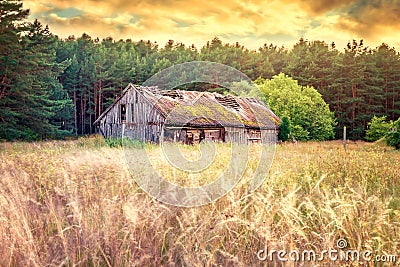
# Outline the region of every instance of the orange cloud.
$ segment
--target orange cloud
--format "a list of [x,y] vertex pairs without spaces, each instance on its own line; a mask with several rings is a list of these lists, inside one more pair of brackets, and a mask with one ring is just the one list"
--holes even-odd
[[400,1],[391,1],[372,1],[363,5],[357,5],[352,9],[350,13],[343,17],[338,24],[339,28],[342,30],[348,30],[354,33],[357,33],[367,38],[377,39],[381,36],[396,35],[399,39],[400,23]]
[[297,3],[300,8],[305,10],[314,16],[316,15],[320,15],[333,10],[336,10],[347,7],[355,2],[359,1],[357,0],[307,0],[291,1],[287,0],[287,2],[293,3],[293,2]]
[[[199,48],[215,36],[220,36],[224,41],[233,42],[237,41],[254,50],[266,42],[289,45],[295,42],[301,37],[316,39],[345,44],[348,39],[365,37],[372,43],[388,38],[393,38],[393,31],[399,31],[399,5],[397,0],[371,0],[372,5],[363,0],[297,0],[293,1],[285,0],[264,1],[260,0],[235,1],[221,0],[199,1],[195,2],[179,0],[139,0],[135,1],[115,0],[104,1],[86,0],[24,0],[24,6],[32,9],[32,18],[38,17],[43,23],[49,24],[51,30],[60,36],[66,37],[72,34],[80,35],[84,32],[94,37],[106,37],[110,36],[116,39],[124,39],[129,38],[134,40],[149,39],[163,45],[170,39],[185,43],[189,45],[193,43]],[[82,15],[69,18],[61,17],[57,11],[72,8],[82,11]]]

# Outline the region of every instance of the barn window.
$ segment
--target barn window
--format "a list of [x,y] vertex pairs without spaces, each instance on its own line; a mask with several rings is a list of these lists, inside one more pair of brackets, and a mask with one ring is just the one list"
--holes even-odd
[[125,104],[121,104],[120,107],[120,118],[121,122],[124,122],[126,119],[126,106]]

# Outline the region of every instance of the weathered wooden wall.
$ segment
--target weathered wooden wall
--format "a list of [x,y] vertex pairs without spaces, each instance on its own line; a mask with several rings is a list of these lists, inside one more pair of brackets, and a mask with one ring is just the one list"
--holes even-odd
[[225,141],[228,142],[235,142],[241,144],[246,144],[248,143],[247,136],[247,129],[243,128],[235,127],[225,127]]
[[226,132],[225,137],[226,142],[235,142],[241,144],[257,143],[270,144],[277,143],[277,130],[266,130],[250,129],[230,127],[225,128]]
[[185,144],[196,144],[204,140],[204,141],[221,142],[225,142],[225,130],[223,127],[217,128],[204,127],[204,128],[200,127],[196,128],[192,127],[165,127],[164,130],[163,141],[168,142],[181,142]]
[[204,141],[228,142],[232,142],[242,144],[257,143],[270,144],[277,143],[277,130],[267,130],[249,129],[236,127],[214,128],[194,128],[166,127],[163,132],[163,140],[166,142],[181,142],[187,144],[196,144],[200,140],[197,140],[200,135],[201,130],[205,132]]
[[278,135],[277,130],[273,129],[268,129],[270,130],[261,130],[261,133],[262,143],[267,144],[265,143],[272,144],[277,143],[278,141]]
[[[134,89],[126,92],[124,96],[116,103],[106,115],[105,117],[100,120],[100,130],[105,137],[111,137],[115,138],[122,137],[122,131],[124,130],[124,136],[135,140],[159,142],[162,130],[162,126],[165,120],[161,113],[140,93],[139,93]],[[124,106],[125,108],[125,114],[122,113]]]

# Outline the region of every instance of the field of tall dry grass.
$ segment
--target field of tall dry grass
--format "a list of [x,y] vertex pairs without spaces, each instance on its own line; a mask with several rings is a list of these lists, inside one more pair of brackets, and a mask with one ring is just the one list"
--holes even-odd
[[[68,141],[57,141],[34,143],[0,143],[0,266],[264,266],[357,266],[362,263],[366,266],[392,266],[394,263],[359,262],[350,260],[333,262],[328,259],[310,262],[282,262],[275,258],[261,262],[255,254],[266,247],[277,250],[311,250],[320,251],[336,247],[338,238],[346,239],[350,249],[369,250],[376,254],[385,255],[400,254],[400,153],[379,143],[348,143],[346,154],[340,142],[310,142],[277,146],[275,158],[268,177],[260,188],[254,193],[247,193],[247,185],[256,164],[250,163],[241,183],[225,196],[213,203],[195,208],[174,207],[160,203],[138,188],[129,173],[120,147],[110,148],[101,137],[94,137]],[[160,161],[157,168],[164,171],[163,175],[170,175],[171,181],[179,182],[180,174],[169,169]],[[196,147],[183,147],[184,153],[196,157]],[[207,176],[212,177],[220,168],[218,164]],[[153,145],[148,149],[157,154],[160,148]],[[217,149],[224,149],[227,145],[221,144]],[[257,148],[252,148],[251,153],[257,153]]]

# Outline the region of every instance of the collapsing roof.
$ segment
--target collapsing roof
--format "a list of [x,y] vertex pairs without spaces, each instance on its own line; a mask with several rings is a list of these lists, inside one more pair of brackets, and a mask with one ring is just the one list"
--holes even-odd
[[206,92],[175,90],[161,91],[156,87],[135,87],[140,92],[166,117],[165,126],[206,126],[210,127],[221,126],[231,126],[251,128],[270,129],[276,129],[280,123],[280,119],[262,102],[255,98],[232,96],[234,95],[223,95],[216,93]]
[[269,129],[277,129],[281,120],[262,102],[255,98],[230,95],[222,95],[218,93],[176,90],[161,90],[157,87],[134,86],[130,83],[123,92],[99,117],[93,124],[97,124],[114,106],[118,104],[125,94],[131,90],[135,90],[141,94],[166,118],[165,123],[166,126],[190,126],[197,127],[201,126],[208,127],[239,127]]

